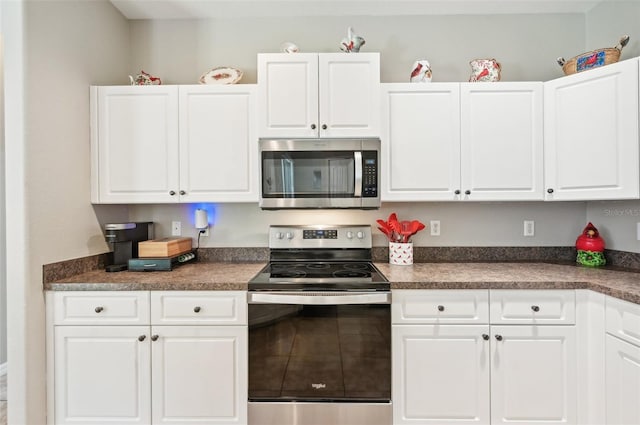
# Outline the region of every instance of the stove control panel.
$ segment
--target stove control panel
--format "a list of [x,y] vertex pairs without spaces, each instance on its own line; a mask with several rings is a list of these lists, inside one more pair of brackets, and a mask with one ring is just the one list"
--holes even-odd
[[371,237],[371,227],[367,225],[341,225],[319,226],[271,226],[269,232],[269,247],[273,249],[294,248],[298,249],[313,248],[371,248],[372,244]]
[[303,239],[337,239],[338,233],[337,229],[302,229]]

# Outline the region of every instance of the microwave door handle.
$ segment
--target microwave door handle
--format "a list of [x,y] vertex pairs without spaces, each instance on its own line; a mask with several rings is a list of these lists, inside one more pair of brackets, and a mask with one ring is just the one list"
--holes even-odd
[[362,152],[356,151],[354,154],[355,176],[354,186],[354,192],[353,196],[357,198],[361,197],[362,195],[363,168],[362,157]]

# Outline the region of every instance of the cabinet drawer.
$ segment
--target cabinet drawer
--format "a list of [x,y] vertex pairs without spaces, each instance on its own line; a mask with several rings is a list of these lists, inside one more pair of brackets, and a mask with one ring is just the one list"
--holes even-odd
[[635,345],[640,346],[640,305],[608,296],[605,301],[606,305],[606,332]]
[[169,325],[173,324],[212,325],[242,325],[247,324],[247,307],[246,292],[241,291],[151,291],[151,323],[155,325],[160,324]]
[[392,324],[433,324],[446,323],[469,324],[487,324],[489,317],[488,290],[393,290],[392,295]]
[[61,325],[146,325],[150,324],[149,307],[149,293],[145,291],[89,291],[77,292],[57,292],[53,294],[54,312],[54,325]]
[[535,325],[554,324],[575,324],[575,291],[571,290],[490,290],[490,313],[491,324],[531,324]]

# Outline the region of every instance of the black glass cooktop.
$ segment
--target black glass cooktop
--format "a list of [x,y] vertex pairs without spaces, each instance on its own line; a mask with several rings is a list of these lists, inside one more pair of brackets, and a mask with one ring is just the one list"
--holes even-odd
[[249,283],[249,290],[389,290],[390,285],[384,276],[369,262],[308,262],[272,262],[260,271]]

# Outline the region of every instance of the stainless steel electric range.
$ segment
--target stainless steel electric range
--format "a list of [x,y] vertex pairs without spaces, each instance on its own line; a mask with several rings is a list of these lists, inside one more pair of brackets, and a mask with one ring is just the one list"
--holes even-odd
[[249,425],[317,425],[321,424],[344,425],[388,425],[392,423],[391,402],[391,351],[390,284],[371,262],[371,229],[369,225],[335,226],[271,226],[269,233],[270,263],[249,282]]

